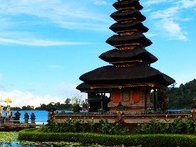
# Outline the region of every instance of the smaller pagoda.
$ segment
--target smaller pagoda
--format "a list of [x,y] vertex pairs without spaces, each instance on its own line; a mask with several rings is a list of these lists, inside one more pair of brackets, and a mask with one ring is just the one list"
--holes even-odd
[[[156,112],[157,108],[158,98],[156,92],[156,91],[165,89],[170,85],[175,82],[172,78],[164,74],[151,66],[151,64],[159,60],[145,49],[153,43],[142,33],[146,33],[149,29],[141,23],[147,18],[142,15],[140,11],[143,7],[140,5],[139,0],[119,0],[113,4],[114,7],[117,11],[111,14],[111,16],[116,22],[110,28],[115,34],[106,40],[106,44],[107,43],[114,47],[114,48],[100,55],[99,58],[109,63],[111,65],[104,66],[83,74],[79,79],[84,82],[76,87],[81,91],[88,93],[88,99],[90,106],[90,111],[95,112],[99,110],[114,112],[120,109],[125,112],[133,114],[140,113],[144,113],[149,107],[153,107]],[[154,90],[153,101],[150,96],[151,90]]]

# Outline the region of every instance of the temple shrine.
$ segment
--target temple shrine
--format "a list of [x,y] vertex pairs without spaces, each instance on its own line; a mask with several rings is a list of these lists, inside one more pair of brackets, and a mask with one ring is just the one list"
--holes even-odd
[[116,21],[110,28],[115,34],[106,40],[109,45],[113,46],[113,49],[101,54],[99,58],[109,63],[109,65],[103,66],[83,74],[79,79],[84,82],[76,87],[77,89],[88,94],[89,112],[96,112],[100,111],[115,112],[118,110],[121,110],[126,113],[135,114],[140,114],[145,113],[148,108],[152,108],[156,112],[158,108],[158,103],[162,97],[158,91],[162,91],[170,85],[175,82],[175,80],[151,66],[151,64],[158,60],[156,57],[146,50],[146,47],[149,47],[152,43],[149,39],[145,37],[144,33],[148,32],[148,28],[141,23],[147,18],[140,12],[143,8],[139,2],[139,0],[119,0],[112,5],[117,11],[111,14],[110,17]]

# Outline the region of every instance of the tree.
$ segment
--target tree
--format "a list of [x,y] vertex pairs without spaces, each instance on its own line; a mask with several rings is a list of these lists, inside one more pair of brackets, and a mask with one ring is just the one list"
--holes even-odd
[[169,99],[169,108],[177,108],[181,109],[186,108],[190,108],[194,98],[196,97],[196,79],[193,80],[185,84],[181,84],[178,88],[176,87],[168,88],[165,93],[166,95]]
[[23,106],[22,109],[25,110],[34,110],[34,107],[29,105],[25,106]]
[[79,104],[75,103],[73,105],[72,103],[72,108],[73,112],[80,112],[81,108],[82,109]]
[[68,104],[66,105],[70,104],[71,100],[71,98],[67,98],[65,101],[65,104]]
[[45,104],[40,104],[40,107],[36,108],[37,109],[42,110],[46,110],[47,109],[47,105]]
[[80,98],[82,97],[78,97],[76,96],[71,99],[73,105],[75,102],[77,104],[81,104],[82,99]]
[[81,112],[79,111],[83,108],[80,107],[82,101],[81,97],[73,97],[72,100],[72,106],[71,107],[74,112]]

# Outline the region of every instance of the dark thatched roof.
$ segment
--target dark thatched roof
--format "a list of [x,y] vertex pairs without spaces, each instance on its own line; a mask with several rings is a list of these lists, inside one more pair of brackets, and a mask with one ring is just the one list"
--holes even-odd
[[113,5],[117,10],[121,8],[123,8],[135,6],[135,8],[139,10],[143,9],[143,5],[142,7],[139,2],[137,1],[139,0],[126,0],[128,1],[115,2]]
[[123,18],[123,20],[128,19],[128,20],[134,17],[138,20],[141,21],[143,21],[147,18],[145,16],[141,14],[142,13],[137,10],[127,10],[125,11],[117,11],[115,12],[110,15],[113,19],[117,21],[121,21]]
[[82,83],[75,88],[82,91],[84,91],[91,89],[90,88],[89,84],[85,83]]
[[135,32],[135,33],[129,36],[126,36],[114,35],[106,40],[106,44],[107,43],[113,46],[119,45],[118,46],[122,45],[122,46],[126,44],[136,43],[140,43],[144,46],[146,47],[151,45],[153,43],[148,39],[143,35],[143,34],[139,32]]
[[149,64],[157,61],[158,59],[153,55],[147,51],[143,48],[141,47],[137,47],[139,48],[136,48],[132,50],[121,50],[123,51],[116,49],[114,49],[106,52],[100,55],[99,58],[100,58],[105,61],[108,62],[126,61],[135,60],[143,60],[147,62]]
[[[81,75],[79,79],[85,82],[77,86],[77,89],[87,92],[106,90],[106,89],[110,90],[113,88],[117,88],[120,86],[128,87],[139,86],[147,86],[161,88],[165,88],[175,82],[175,80],[165,74],[154,68],[150,67],[147,63],[152,63],[158,60],[156,57],[144,49],[149,46],[153,43],[141,33],[148,32],[148,28],[143,25],[142,23],[146,18],[140,11],[143,7],[139,4],[139,0],[119,0],[112,5],[118,10],[110,15],[117,23],[113,24],[110,29],[117,33],[106,40],[106,44],[107,43],[117,48],[106,52],[100,55],[100,58],[115,65],[104,66],[93,70],[82,75]],[[135,49],[129,50],[118,50],[121,49],[125,49],[130,46],[135,47]],[[134,64],[130,64],[131,61]],[[130,31],[133,32],[135,33],[130,33]]]
[[86,73],[81,76],[80,75],[80,80],[84,81],[85,83],[92,84],[126,84],[139,83],[152,82],[156,82],[162,85],[167,86],[175,82],[173,79],[157,70],[158,69],[155,69],[146,65],[140,65],[136,66],[128,67],[123,67],[107,66],[101,67]]
[[134,29],[138,29],[138,32],[139,30],[142,34],[143,33],[148,31],[148,28],[143,25],[140,21],[131,21],[133,22],[123,23],[114,23],[110,28],[111,30],[115,32],[127,30]]
[[82,92],[105,92],[103,93],[107,92],[111,92],[111,89],[107,89],[101,88],[91,89],[89,84],[83,82],[83,83],[80,84],[75,88],[81,91]]

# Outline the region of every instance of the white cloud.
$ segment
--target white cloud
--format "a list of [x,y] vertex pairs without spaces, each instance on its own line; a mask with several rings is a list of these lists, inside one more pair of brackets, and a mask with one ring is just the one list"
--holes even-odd
[[188,39],[186,35],[186,33],[182,32],[182,30],[178,23],[177,23],[172,20],[169,20],[166,19],[162,20],[158,23],[156,24],[160,27],[162,27],[160,28],[164,30],[163,34],[164,33],[169,36],[169,39],[174,39],[178,40],[187,41]]
[[[51,102],[57,102],[64,103],[66,99],[66,98],[70,98],[79,97],[83,99],[86,99],[87,96],[86,93],[82,93],[78,90],[76,88],[77,85],[70,83],[61,82],[54,87],[54,94],[50,95],[52,94],[41,95],[33,94],[35,92],[27,92],[16,90],[14,90],[10,92],[6,92],[4,96],[5,97],[9,97],[13,99],[13,103],[12,106],[17,106],[21,107],[25,105],[30,105],[36,107],[41,105],[39,104],[48,104]],[[2,97],[1,95],[1,91],[0,93],[0,97]],[[55,95],[57,96],[52,96]]]
[[[66,1],[55,0],[51,1],[45,0],[40,0],[28,1],[24,0],[19,3],[17,1],[13,0],[9,0],[2,2],[0,1],[2,3],[0,7],[1,12],[0,13],[1,14],[9,16],[9,17],[13,17],[19,15],[25,15],[34,16],[39,18],[44,19],[44,18],[52,22],[61,26],[68,27],[73,26],[73,27],[77,26],[79,29],[81,24],[89,23],[89,26],[93,28],[92,23],[97,24],[95,23],[101,22],[100,25],[102,24],[109,23],[108,19],[104,19],[109,16],[105,16],[100,14],[102,13],[91,11],[91,9],[86,5],[82,4],[77,1],[69,0],[65,2]],[[104,1],[94,1],[97,3],[104,3]],[[83,24],[81,28],[82,30],[84,25]],[[74,12],[73,14],[73,10],[74,8]]]
[[142,12],[145,13],[149,13],[153,10],[151,9],[143,9]]
[[[29,105],[32,106],[36,106],[34,107],[40,106],[40,104],[46,103],[46,104],[50,103],[50,102],[55,100],[58,101],[59,99],[60,98],[55,98],[48,95],[42,96],[44,97],[40,96],[34,95],[32,93],[20,91],[18,90],[14,90],[9,92],[4,91],[0,91],[0,93],[1,101],[5,101],[3,100],[8,97],[13,100],[12,101],[11,106],[14,107],[20,107]],[[5,102],[4,105],[6,105]]]
[[[170,39],[177,40],[181,40],[185,41],[189,40],[187,30],[185,30],[186,26],[185,25],[184,27],[182,22],[189,21],[193,20],[194,15],[187,15],[188,12],[191,11],[195,10],[196,4],[196,0],[177,0],[179,1],[173,0],[148,0],[144,2],[144,5],[148,6],[148,9],[152,10],[149,13],[151,12],[151,18],[154,24],[157,26],[158,32]],[[155,3],[158,7],[157,8],[150,5],[155,5]]]
[[27,39],[28,38],[24,39],[18,39],[2,38],[0,36],[0,44],[11,44],[20,45],[35,46],[55,46],[70,45],[84,45],[89,44],[91,43],[83,42],[74,42],[58,41],[50,40],[34,39],[29,38]]
[[148,37],[146,38],[151,38],[152,37],[157,36],[157,34],[153,33],[147,33],[144,35]]
[[168,2],[168,0],[148,0],[143,4],[146,5],[151,5],[163,3]]
[[181,5],[181,8],[185,8],[185,9],[189,8],[193,8],[196,7],[196,0],[181,0],[178,2],[177,3]]
[[179,11],[181,10],[179,6],[175,6],[164,10],[160,10],[153,13],[152,12],[151,19],[156,20],[156,25],[158,26],[159,30],[163,31],[164,34],[168,35],[170,39],[182,40],[184,41],[188,40],[187,35],[188,34],[184,31],[183,30],[179,22],[180,20],[179,15]]
[[178,16],[180,8],[177,6],[173,6],[175,7],[171,7],[164,10],[160,10],[155,12],[153,12],[151,17],[153,18],[151,19],[174,19],[176,15],[177,16]]
[[[77,45],[88,44],[84,42],[74,42],[45,39],[49,36],[43,36],[42,30],[45,26],[50,25],[56,25],[53,27],[58,27],[62,29],[87,30],[100,31],[104,31],[108,30],[109,25],[111,21],[108,19],[108,15],[102,14],[98,11],[97,12],[89,6],[89,2],[87,0],[83,0],[83,2],[79,2],[75,0],[65,0],[67,1],[59,0],[54,0],[50,1],[46,0],[32,0],[34,1],[20,0],[20,2],[14,0],[0,0],[0,19],[1,23],[0,34],[0,43],[7,44],[5,43],[13,44],[35,46],[47,46],[70,45]],[[93,1],[97,4],[103,4],[106,2],[103,0]],[[28,28],[34,28],[38,31],[29,31]]]
[[[5,106],[8,105],[4,102],[3,101],[8,97],[13,100],[12,101],[11,106],[14,107],[20,107],[29,105],[32,106],[37,107],[41,105],[39,104],[49,104],[51,102],[57,102],[64,103],[66,98],[71,98],[78,95],[75,94],[78,93],[79,95],[79,90],[78,92],[75,88],[73,92],[72,90],[74,89],[69,90],[67,90],[71,88],[69,87],[65,87],[68,89],[61,90],[65,92],[64,95],[60,96],[44,95],[42,96],[33,94],[33,93],[18,90],[8,91],[0,91],[0,103]],[[70,93],[67,93],[68,92]],[[72,95],[69,95],[70,94]],[[80,95],[81,97],[81,94]]]
[[94,4],[99,5],[104,5],[108,3],[104,0],[93,0]]
[[82,94],[84,98],[85,96],[86,95],[80,92],[80,91],[76,89],[76,85],[75,84],[62,82],[63,83],[59,83],[56,87],[55,89],[56,93],[59,93],[57,94],[62,95],[70,97],[81,96]]

